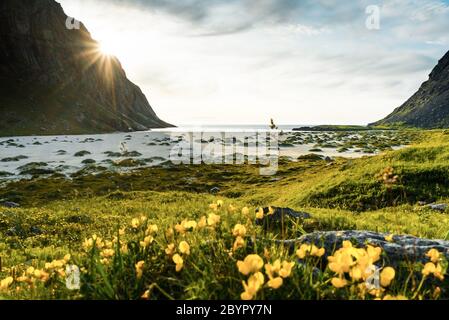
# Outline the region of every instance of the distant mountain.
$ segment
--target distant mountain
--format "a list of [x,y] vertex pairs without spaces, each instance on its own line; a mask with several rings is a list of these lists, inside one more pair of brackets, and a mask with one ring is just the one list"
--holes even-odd
[[449,128],[449,51],[439,62],[429,76],[429,80],[422,84],[418,92],[413,95],[408,101],[384,119],[370,125],[395,125],[395,124],[425,128]]
[[104,56],[100,53],[98,44],[82,23],[80,29],[69,30],[66,26],[67,17],[60,4],[52,0],[0,0],[0,135],[47,134],[69,134],[140,130],[172,126],[158,118],[140,89],[128,79],[117,58]]

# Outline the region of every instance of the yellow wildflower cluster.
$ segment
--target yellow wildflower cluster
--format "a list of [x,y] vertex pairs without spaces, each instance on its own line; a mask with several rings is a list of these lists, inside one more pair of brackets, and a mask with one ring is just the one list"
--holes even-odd
[[380,181],[389,189],[398,182],[399,176],[394,174],[394,170],[392,167],[388,167],[384,169],[377,175],[378,180]]
[[245,246],[245,242],[244,237],[246,236],[247,230],[245,226],[240,224],[236,224],[233,229],[232,233],[235,238],[236,238],[234,243],[233,246],[233,251],[235,251]]
[[137,279],[138,279],[142,278],[143,274],[143,271],[145,263],[144,261],[140,261],[136,263],[135,266],[136,275]]
[[224,201],[223,200],[219,200],[215,203],[213,203],[209,205],[209,208],[215,211],[218,211],[218,209],[222,208],[224,204]]
[[65,277],[65,268],[66,264],[70,261],[72,255],[68,254],[62,259],[58,260],[54,260],[51,262],[45,264],[43,269],[39,269],[31,266],[26,269],[21,276],[17,277],[16,280],[19,283],[26,283],[31,286],[37,281],[43,282],[47,282],[53,274],[61,277]]
[[138,218],[133,218],[131,221],[131,226],[133,229],[137,229],[143,224],[147,221],[147,217],[146,216],[142,216]]
[[209,214],[207,221],[208,226],[213,227],[214,227],[220,223],[221,219],[221,217],[220,216],[213,213]]
[[432,249],[428,251],[426,255],[426,256],[432,261],[425,264],[423,270],[422,269],[422,274],[426,277],[432,274],[433,274],[433,276],[440,280],[444,280],[444,275],[446,272],[446,267],[443,266],[445,259],[444,259],[439,251],[435,249]]
[[248,282],[242,281],[244,291],[241,295],[241,300],[252,300],[260,289],[261,289],[265,281],[264,275],[260,271],[264,265],[263,259],[259,255],[255,254],[251,254],[246,257],[243,261],[237,261],[237,265],[239,272],[246,276],[250,275],[247,281]]
[[180,223],[174,226],[177,233],[181,234],[185,234],[186,232],[195,230],[198,226],[198,224],[197,222],[193,220],[189,220],[185,219]]
[[9,288],[9,287],[14,281],[15,280],[11,277],[8,277],[0,281],[0,292],[5,291]]
[[180,254],[176,253],[176,247],[174,243],[168,244],[165,250],[165,252],[168,256],[172,257],[172,261],[175,263],[176,267],[176,272],[180,272],[183,269],[184,265],[184,260],[181,254],[185,256],[186,256],[190,255],[191,251],[190,250],[191,248],[189,244],[185,241],[181,241],[178,246],[178,250]]
[[273,264],[265,264],[265,270],[269,280],[267,283],[267,286],[274,289],[277,289],[282,286],[283,280],[291,275],[292,269],[296,263],[292,262],[285,261],[281,262],[278,258]]
[[84,240],[83,245],[84,250],[88,251],[92,249],[94,247],[101,249],[105,246],[105,243],[101,237],[98,237],[95,233],[92,237]]
[[309,256],[322,257],[325,253],[325,249],[323,248],[319,248],[316,246],[312,244],[313,245],[306,244],[302,244],[298,250],[296,252],[296,256],[297,254],[298,258],[303,259],[307,256]]
[[[350,241],[343,241],[343,247],[336,251],[333,256],[328,257],[329,263],[328,267],[332,271],[336,273],[337,277],[334,277],[331,281],[332,285],[337,288],[341,288],[347,286],[349,283],[344,274],[349,274],[349,276],[353,282],[366,281],[371,277],[376,270],[374,263],[378,262],[382,251],[381,248],[368,245],[366,249],[353,247]],[[385,267],[380,274],[380,285],[383,287],[389,287],[395,276],[395,270],[390,267]],[[373,291],[377,296],[382,290],[382,288],[377,288]],[[359,287],[363,292],[367,287],[366,283],[359,286]]]

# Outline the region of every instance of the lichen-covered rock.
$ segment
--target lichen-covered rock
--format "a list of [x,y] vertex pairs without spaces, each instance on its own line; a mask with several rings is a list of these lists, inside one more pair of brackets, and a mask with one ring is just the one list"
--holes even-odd
[[449,205],[444,203],[440,204],[430,204],[425,207],[427,207],[431,209],[436,211],[445,212],[449,207]]
[[449,241],[425,239],[407,235],[393,235],[392,241],[386,241],[387,234],[378,233],[369,231],[356,231],[352,230],[348,231],[336,231],[316,232],[305,235],[297,239],[286,240],[282,241],[275,241],[291,247],[304,243],[317,245],[326,249],[326,257],[342,246],[342,242],[346,240],[351,241],[355,246],[364,247],[368,244],[382,248],[385,254],[384,258],[390,265],[395,265],[403,261],[429,261],[425,254],[431,249],[434,248],[440,251],[449,259]]

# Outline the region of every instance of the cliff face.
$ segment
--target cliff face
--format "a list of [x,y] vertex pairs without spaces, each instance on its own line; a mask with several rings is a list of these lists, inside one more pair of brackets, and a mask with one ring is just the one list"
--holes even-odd
[[449,51],[439,62],[429,76],[429,80],[422,84],[421,88],[404,104],[383,120],[373,124],[374,125],[404,124],[410,126],[425,128],[449,128]]
[[66,26],[66,16],[60,4],[52,0],[0,0],[0,135],[93,133],[104,132],[138,130],[171,126],[158,118],[140,89],[127,79],[126,75],[119,62],[115,57],[107,57],[100,53],[97,42],[93,40],[83,24],[80,29],[69,30]]

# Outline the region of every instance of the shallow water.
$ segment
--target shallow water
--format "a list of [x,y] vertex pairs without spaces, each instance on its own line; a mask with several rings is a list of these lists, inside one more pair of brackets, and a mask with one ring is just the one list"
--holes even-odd
[[[67,175],[78,171],[89,165],[82,162],[88,159],[94,160],[97,165],[120,170],[130,170],[116,167],[116,163],[122,160],[131,158],[137,160],[139,167],[162,165],[170,160],[170,152],[178,144],[177,140],[190,134],[178,129],[174,131],[165,130],[142,132],[105,134],[89,135],[37,136],[0,138],[0,174],[0,179],[5,180],[27,178],[27,175],[20,174],[26,164],[43,162],[42,167],[48,169],[54,169],[58,172]],[[336,133],[304,132],[293,132],[289,131],[279,136],[279,156],[285,156],[295,160],[300,156],[314,153],[327,157],[347,157],[354,158],[376,154],[376,152],[368,154],[356,149],[350,149],[344,152],[338,152],[337,148],[327,147],[318,152],[311,152],[317,142],[329,141],[337,144],[358,136],[358,132],[341,138]],[[233,144],[241,147],[246,146],[245,154],[249,156],[255,156],[257,152],[256,144],[256,132],[252,130],[234,130],[234,132],[227,132],[226,136],[211,132],[205,133],[205,141],[201,141],[197,135],[195,142],[200,143],[203,148],[207,147],[210,136],[214,136],[216,142],[223,142],[228,147]],[[76,153],[87,151],[81,156],[75,156]],[[10,159],[18,156],[22,157],[19,159]],[[130,152],[138,152],[138,154],[130,154]],[[107,154],[107,152],[116,154]],[[231,137],[235,137],[234,141]]]

